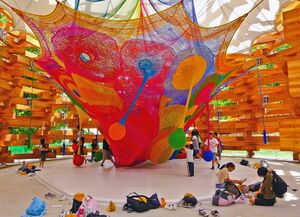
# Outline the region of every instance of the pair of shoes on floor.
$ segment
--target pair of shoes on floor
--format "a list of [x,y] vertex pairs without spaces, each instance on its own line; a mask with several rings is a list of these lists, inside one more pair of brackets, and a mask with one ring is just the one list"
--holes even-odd
[[219,211],[215,210],[212,210],[211,213],[212,216],[216,217],[220,217],[220,215]]
[[175,204],[167,204],[165,207],[165,209],[172,211],[176,210],[177,209],[177,205]]
[[49,192],[43,196],[47,199],[52,199],[56,197],[57,196],[53,193]]
[[204,217],[209,217],[209,214],[206,212],[207,211],[201,208],[198,210],[199,215],[203,216]]

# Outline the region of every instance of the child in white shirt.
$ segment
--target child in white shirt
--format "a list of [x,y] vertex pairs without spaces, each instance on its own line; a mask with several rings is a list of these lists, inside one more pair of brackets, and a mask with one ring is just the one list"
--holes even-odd
[[194,176],[194,158],[193,156],[194,148],[193,144],[188,145],[190,146],[186,146],[185,151],[186,149],[186,157],[188,170],[188,174],[190,177]]
[[[212,152],[214,156],[213,160],[212,161],[212,165],[211,169],[214,169],[215,163],[217,163],[219,169],[220,165],[218,161],[217,155],[218,151],[218,147],[219,143],[217,139],[215,138],[214,137],[214,132],[211,131],[210,134],[210,149]],[[205,146],[207,147],[208,143],[208,138],[205,142]]]

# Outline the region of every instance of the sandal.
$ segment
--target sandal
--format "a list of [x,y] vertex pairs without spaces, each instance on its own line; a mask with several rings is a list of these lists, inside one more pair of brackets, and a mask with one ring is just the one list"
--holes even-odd
[[220,217],[220,213],[216,210],[212,210],[211,212],[211,216],[212,215],[215,217]]

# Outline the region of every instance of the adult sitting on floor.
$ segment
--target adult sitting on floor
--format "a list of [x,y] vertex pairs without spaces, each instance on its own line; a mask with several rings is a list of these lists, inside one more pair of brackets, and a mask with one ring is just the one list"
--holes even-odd
[[251,204],[265,206],[272,206],[274,205],[276,201],[275,194],[272,189],[273,187],[273,177],[272,170],[268,170],[267,168],[263,167],[262,167],[257,170],[257,172],[258,176],[263,177],[264,177],[263,182],[259,191],[255,192],[249,201]]

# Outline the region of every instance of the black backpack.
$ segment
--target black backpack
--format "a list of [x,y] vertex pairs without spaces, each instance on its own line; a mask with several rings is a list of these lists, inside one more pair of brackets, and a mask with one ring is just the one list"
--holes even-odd
[[234,183],[230,182],[226,182],[225,185],[225,190],[232,194],[236,196],[236,198],[240,196],[241,195],[241,191],[239,189]]
[[246,166],[250,166],[249,163],[249,161],[244,159],[242,159],[240,163],[240,165]]
[[140,195],[134,192],[131,192],[127,197],[127,203],[124,205],[123,210],[131,210],[140,213],[145,212],[151,209],[148,203],[149,198],[144,195]]
[[273,189],[272,187],[274,194],[275,192],[275,196],[279,198],[283,198],[285,193],[287,192],[287,188],[289,187],[285,181],[277,174],[276,173],[275,171],[272,172],[273,176]]
[[183,201],[184,205],[187,206],[196,206],[198,202],[197,199],[193,196],[184,196]]

